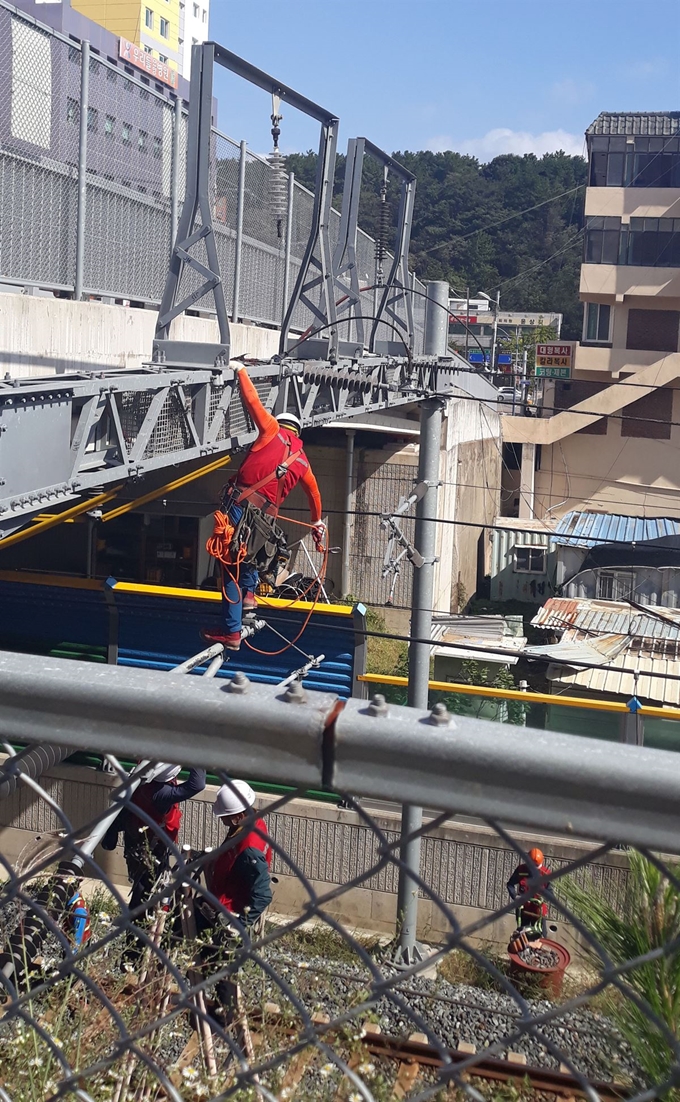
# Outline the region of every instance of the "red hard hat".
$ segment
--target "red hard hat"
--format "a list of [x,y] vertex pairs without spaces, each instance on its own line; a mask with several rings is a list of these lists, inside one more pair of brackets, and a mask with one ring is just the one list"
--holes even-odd
[[544,855],[541,849],[537,848],[532,848],[528,853],[529,858],[533,861],[535,865],[539,867],[543,864],[544,860]]

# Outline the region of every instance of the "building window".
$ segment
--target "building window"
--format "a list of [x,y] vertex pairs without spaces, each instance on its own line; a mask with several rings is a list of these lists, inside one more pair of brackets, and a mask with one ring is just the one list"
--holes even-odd
[[202,21],[204,24],[207,23],[207,12],[204,8],[202,11]]
[[598,574],[597,581],[597,599],[608,600],[624,600],[630,597],[634,590],[635,575],[633,571],[622,572],[610,571],[603,571]]
[[81,51],[73,46],[68,46],[68,58],[71,62],[80,64]]
[[131,144],[131,139],[132,125],[127,122],[123,122],[122,127],[122,140],[124,144]]
[[160,20],[160,33],[161,37],[168,38],[169,36],[169,20],[162,18]]
[[138,147],[139,151],[146,153],[148,149],[148,134],[140,129],[138,139]]
[[144,45],[144,52],[148,54],[152,54],[152,49],[149,45]]
[[145,25],[149,30],[153,30],[154,20],[154,12],[149,8],[145,8]]
[[514,571],[523,573],[542,574],[546,574],[546,552],[545,548],[533,546],[516,546],[514,549]]
[[67,122],[73,125],[77,125],[79,121],[79,105],[78,101],[72,98],[67,98],[67,105],[66,114]]
[[111,68],[107,68],[107,81],[115,85],[117,81],[117,75],[115,71]]
[[597,303],[586,303],[584,331],[583,339],[588,342],[597,343],[606,343],[610,341],[611,306],[607,304]]
[[160,159],[162,152],[162,139],[156,135],[153,140],[153,154],[155,159]]
[[110,115],[106,115],[105,122],[105,126],[104,130],[106,137],[113,137],[115,130],[115,117]]
[[598,264],[602,263],[611,264],[617,264],[619,255],[619,240],[621,225],[621,219],[617,217],[591,217],[587,223],[585,246],[585,262]]
[[98,112],[95,108],[90,106],[87,113],[87,130],[93,132],[97,132],[98,128]]
[[646,350],[668,352],[677,352],[680,327],[680,312],[667,310],[652,310],[630,309],[628,313],[628,319],[626,349],[635,350]]
[[165,55],[159,53],[159,61],[165,65],[168,61],[168,57]]
[[199,5],[198,3],[194,3],[193,6],[193,15],[195,19],[198,19],[200,14],[200,10]]
[[680,218],[631,218],[628,227],[623,227],[621,235],[620,263],[628,265],[662,267],[680,267]]
[[589,184],[596,187],[680,187],[680,143],[677,138],[653,138],[638,136],[615,135],[609,136],[598,135],[592,139],[591,148]]
[[198,45],[198,39],[194,38],[192,38],[192,46]]

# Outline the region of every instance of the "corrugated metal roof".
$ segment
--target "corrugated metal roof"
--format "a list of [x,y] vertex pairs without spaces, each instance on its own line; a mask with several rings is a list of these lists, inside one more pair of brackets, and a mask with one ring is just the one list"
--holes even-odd
[[669,536],[680,536],[680,520],[666,517],[634,517],[616,514],[593,512],[571,511],[561,517],[551,541],[560,545],[591,547],[607,542],[618,543],[645,542]]
[[[433,637],[449,644],[459,644],[461,649],[450,645],[433,647],[433,654],[445,657],[458,657],[514,665],[527,640],[517,629],[517,623],[510,623],[501,615],[492,615],[483,616],[454,616],[443,618],[434,624]],[[506,651],[507,655],[488,654],[489,647],[495,651]],[[471,649],[477,646],[481,648],[479,652]]]
[[680,609],[658,608],[655,613],[651,611],[641,612],[624,602],[607,601],[582,598],[576,599],[555,597],[548,600],[538,611],[532,620],[532,625],[551,631],[562,631],[573,627],[593,637],[604,634],[617,634],[631,638],[675,641],[680,639]]
[[680,131],[680,111],[665,111],[663,112],[602,112],[588,128],[586,134],[591,135],[672,136]]
[[566,631],[559,643],[543,646],[531,646],[526,648],[525,653],[550,658],[552,661],[574,666],[585,665],[605,665],[629,645],[628,637],[616,634],[593,637],[577,631]]
[[[630,643],[608,663],[598,668],[579,671],[567,671],[563,665],[548,668],[547,679],[562,686],[578,687],[600,693],[606,696],[619,695],[629,698],[635,695],[641,700],[676,706],[680,705],[680,655],[676,645],[670,645],[667,654],[640,652],[635,643]],[[638,671],[637,683],[634,673],[625,673],[625,669]]]

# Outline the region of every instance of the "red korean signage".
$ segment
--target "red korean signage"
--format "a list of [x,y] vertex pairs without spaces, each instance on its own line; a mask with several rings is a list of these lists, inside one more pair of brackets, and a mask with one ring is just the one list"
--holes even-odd
[[140,47],[120,36],[119,43],[119,56],[122,60],[146,73],[155,80],[163,83],[174,89],[178,86],[178,72],[171,68]]

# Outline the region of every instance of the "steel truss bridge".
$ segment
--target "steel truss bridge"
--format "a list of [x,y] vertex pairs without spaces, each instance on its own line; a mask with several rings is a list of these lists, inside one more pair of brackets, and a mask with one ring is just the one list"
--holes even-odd
[[[0,541],[30,523],[38,514],[161,469],[243,448],[256,436],[242,405],[230,359],[229,322],[212,222],[209,182],[213,72],[216,62],[320,122],[319,156],[312,226],[301,269],[291,295],[281,335],[280,354],[268,362],[247,364],[264,404],[275,413],[294,408],[306,426],[393,408],[434,395],[470,395],[492,401],[495,391],[483,377],[471,375],[465,362],[454,355],[413,357],[413,314],[407,262],[415,186],[413,175],[363,137],[349,141],[339,236],[332,248],[329,232],[338,125],[337,117],[213,42],[193,47],[186,194],[157,323],[151,362],[140,371],[120,370],[0,381]],[[364,156],[372,156],[400,183],[400,206],[390,267],[371,297],[373,314],[367,314],[355,264],[359,200]],[[217,344],[181,343],[170,338],[172,320],[210,295],[214,302],[221,340]],[[309,308],[315,321],[303,338],[294,342],[288,326],[300,301]],[[427,301],[434,314],[449,308]]]

